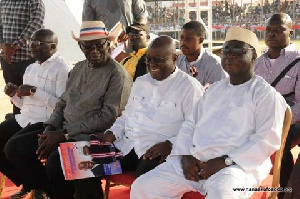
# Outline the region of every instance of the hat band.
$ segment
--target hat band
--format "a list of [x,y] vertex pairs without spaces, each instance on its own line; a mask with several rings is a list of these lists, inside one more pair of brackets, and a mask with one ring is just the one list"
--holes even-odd
[[107,36],[109,34],[107,30],[106,32],[106,28],[94,27],[96,28],[89,28],[81,29],[80,33],[80,37],[86,36],[97,35],[103,35]]

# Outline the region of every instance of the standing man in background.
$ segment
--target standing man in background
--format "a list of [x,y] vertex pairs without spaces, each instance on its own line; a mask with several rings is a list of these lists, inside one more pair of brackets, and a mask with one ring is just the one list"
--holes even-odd
[[84,3],[83,8],[82,21],[101,21],[105,24],[107,29],[110,30],[114,27],[116,23],[120,21],[122,24],[124,29],[135,22],[145,24],[147,23],[147,14],[146,5],[144,0],[85,0]]
[[[286,187],[294,165],[293,157],[290,150],[296,145],[300,143],[300,131],[299,127],[300,115],[300,61],[293,65],[291,69],[281,78],[279,80],[277,84],[274,84],[275,80],[281,74],[284,69],[294,62],[296,58],[300,57],[300,53],[292,43],[290,37],[293,33],[292,26],[292,20],[289,15],[283,13],[272,15],[267,21],[265,33],[265,42],[268,47],[267,51],[260,56],[256,61],[255,66],[255,73],[263,78],[274,87],[277,91],[283,95],[287,102],[291,107],[293,115],[292,119],[292,123],[286,142],[281,164],[280,183],[281,187]],[[283,198],[284,192],[278,193],[278,198]]]
[[[31,54],[29,48],[26,44],[26,40],[38,29],[42,28],[44,19],[45,11],[44,4],[42,0],[1,0],[0,3],[1,12],[0,19],[0,37],[1,59],[1,65],[3,72],[3,76],[6,84],[10,82],[18,86],[22,84],[23,76],[27,66],[34,62],[35,60],[31,58]],[[20,109],[13,105],[13,113],[16,114],[20,113]]]

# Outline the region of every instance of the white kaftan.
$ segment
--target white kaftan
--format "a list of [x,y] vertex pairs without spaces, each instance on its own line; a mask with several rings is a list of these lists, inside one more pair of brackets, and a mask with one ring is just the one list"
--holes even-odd
[[[193,132],[184,131],[179,134],[172,154],[176,154],[178,156],[171,156],[166,162],[137,179],[134,183],[131,190],[131,199],[142,198],[146,199],[155,198],[180,198],[185,192],[192,191],[199,191],[203,194],[207,194],[206,199],[225,198],[246,198],[251,196],[252,192],[241,192],[233,191],[233,188],[241,188],[245,187],[250,188],[259,185],[263,179],[267,176],[271,168],[270,155],[276,151],[280,145],[282,128],[285,112],[287,106],[285,101],[281,95],[263,79],[259,76],[255,76],[243,84],[234,86],[230,84],[229,78],[224,79],[210,87],[201,100],[198,109],[199,119]],[[185,179],[181,168],[180,155],[192,155],[203,162],[223,155],[227,155],[237,164],[225,168],[210,177],[206,180],[201,180],[198,182],[190,181]]]

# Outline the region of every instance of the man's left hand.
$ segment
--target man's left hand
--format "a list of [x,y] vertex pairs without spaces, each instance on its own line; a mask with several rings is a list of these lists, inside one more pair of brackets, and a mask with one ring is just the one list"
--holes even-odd
[[23,85],[19,86],[16,93],[17,93],[17,96],[21,98],[23,96],[29,96],[31,95],[30,90],[30,89],[34,87],[35,86],[27,85]]
[[216,157],[218,158],[211,159],[206,162],[201,162],[199,166],[201,170],[200,171],[199,175],[201,180],[205,180],[209,178],[212,175],[216,173],[222,169],[226,167],[223,157]]
[[163,162],[171,152],[172,148],[172,143],[168,140],[164,141],[166,142],[161,142],[156,144],[146,151],[147,152],[143,155],[143,159],[149,159],[151,160],[156,158],[160,156],[160,162]]
[[65,141],[65,135],[64,137],[65,132],[63,131],[49,131],[46,133],[38,135],[40,139],[41,138],[44,138],[45,140],[39,147],[36,153],[37,153],[39,160],[46,159],[50,153],[58,147],[61,142]]

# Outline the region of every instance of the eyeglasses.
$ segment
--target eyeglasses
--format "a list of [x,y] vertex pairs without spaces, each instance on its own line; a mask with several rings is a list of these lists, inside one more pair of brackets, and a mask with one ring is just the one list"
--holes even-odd
[[28,40],[26,41],[27,45],[31,46],[32,45],[37,46],[41,46],[41,45],[46,43],[47,44],[57,44],[53,42],[42,41]]
[[221,48],[221,53],[224,54],[232,54],[239,55],[246,54],[247,52],[247,50],[252,50],[255,48]]
[[81,42],[79,43],[80,47],[85,49],[86,50],[90,50],[94,47],[98,50],[102,50],[104,46],[107,42],[107,40],[100,40],[99,42],[95,43],[83,43]]
[[146,56],[146,63],[149,64],[150,64],[153,59],[153,62],[159,64],[159,63],[163,63],[166,59],[167,58],[173,55],[169,55],[164,57],[158,58],[160,57],[154,57]]
[[130,39],[141,39],[139,38],[143,36],[143,34],[137,34],[129,33],[128,36]]

